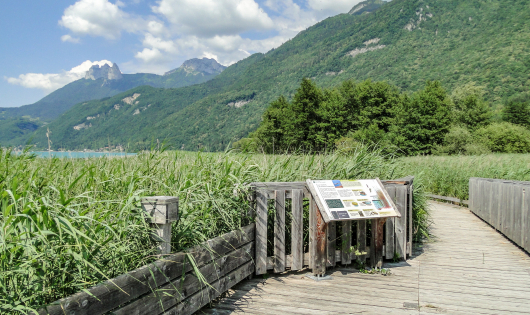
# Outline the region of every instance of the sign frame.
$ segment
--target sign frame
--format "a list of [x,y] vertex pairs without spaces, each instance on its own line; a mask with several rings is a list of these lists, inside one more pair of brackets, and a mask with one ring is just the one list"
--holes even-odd
[[357,179],[360,180],[375,180],[379,185],[384,196],[387,200],[395,212],[396,216],[373,217],[359,218],[352,218],[338,219],[330,218],[323,203],[323,198],[321,199],[314,184],[312,179],[307,179],[306,184],[310,193],[315,201],[326,224],[330,222],[334,222],[355,221],[359,220],[380,219],[394,218],[396,217],[400,218],[401,214],[399,210],[393,201],[390,197],[379,178],[373,179]]

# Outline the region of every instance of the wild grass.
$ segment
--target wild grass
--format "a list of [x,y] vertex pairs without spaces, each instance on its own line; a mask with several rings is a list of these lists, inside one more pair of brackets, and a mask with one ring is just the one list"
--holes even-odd
[[[247,183],[270,181],[301,181],[307,179],[339,178],[343,179],[380,177],[386,179],[395,177],[395,163],[380,152],[361,148],[347,156],[337,154],[317,155],[256,155],[236,153],[144,152],[135,157],[74,159],[38,158],[29,154],[15,155],[9,150],[1,149],[0,157],[0,314],[26,313],[37,307],[54,301],[141,266],[157,258],[154,245],[149,237],[149,227],[141,210],[140,201],[142,196],[159,195],[176,196],[180,198],[180,220],[174,227],[172,250],[178,251],[237,228],[247,223],[245,218],[249,205],[245,194],[248,190]],[[234,197],[234,187],[242,193]]]
[[426,192],[467,200],[469,197],[469,178],[474,177],[526,181],[530,181],[530,154],[488,154],[490,155],[470,156],[421,156],[400,158],[396,162],[396,173],[398,176],[411,174],[415,175],[421,179]]

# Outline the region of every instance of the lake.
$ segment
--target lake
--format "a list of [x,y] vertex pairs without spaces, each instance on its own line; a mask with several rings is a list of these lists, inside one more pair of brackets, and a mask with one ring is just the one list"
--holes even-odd
[[50,152],[46,151],[33,151],[29,153],[33,153],[39,157],[47,157],[70,158],[78,158],[101,157],[116,157],[135,156],[137,153],[130,153],[108,152],[82,152],[68,151],[64,152],[54,151]]

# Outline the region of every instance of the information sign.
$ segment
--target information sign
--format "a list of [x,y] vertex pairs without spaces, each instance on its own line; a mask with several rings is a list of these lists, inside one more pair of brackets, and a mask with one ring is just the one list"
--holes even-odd
[[380,181],[381,180],[377,179],[357,180],[307,180],[309,188],[321,211],[329,221],[355,220],[366,219],[396,217],[400,217],[401,215]]

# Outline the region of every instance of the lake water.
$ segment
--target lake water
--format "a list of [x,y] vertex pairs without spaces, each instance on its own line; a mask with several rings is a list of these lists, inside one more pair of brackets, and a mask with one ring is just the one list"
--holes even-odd
[[129,153],[107,152],[77,152],[73,151],[61,152],[36,151],[32,151],[31,153],[35,154],[40,157],[47,157],[70,158],[77,158],[100,157],[105,157],[103,156],[112,157],[118,157],[133,156],[137,153]]

